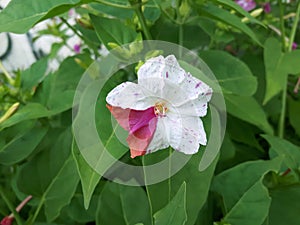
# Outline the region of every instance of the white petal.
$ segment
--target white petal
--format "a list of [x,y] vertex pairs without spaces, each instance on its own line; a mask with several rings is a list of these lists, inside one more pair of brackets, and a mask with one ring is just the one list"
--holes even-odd
[[152,92],[159,97],[163,97],[162,94],[165,87],[165,81],[168,81],[177,84],[181,83],[185,77],[185,72],[179,65],[174,55],[170,55],[165,58],[162,56],[160,56],[147,60],[144,65],[142,65],[138,71],[138,83],[148,89]]
[[146,61],[139,69],[137,73],[138,75],[138,84],[144,87],[149,90],[154,94],[159,97],[161,97],[161,93],[164,86],[163,76],[162,76],[164,69],[165,65],[163,56],[157,56],[159,57],[152,58]]
[[154,106],[156,99],[152,96],[150,92],[141,86],[137,84],[129,82],[126,82],[121,84],[116,87],[107,95],[106,99],[107,103],[111,105],[116,107],[120,107],[125,109],[128,108],[138,110],[144,110],[152,106]]
[[182,152],[186,154],[193,154],[197,152],[199,148],[199,144],[204,145],[206,145],[207,140],[206,139],[206,134],[201,119],[198,117],[182,117],[178,118],[174,117],[175,118],[170,118],[169,122],[170,132],[170,145],[176,150]]
[[175,107],[176,107],[185,102],[189,100],[187,94],[186,90],[182,89],[179,85],[166,80],[165,83],[162,94],[162,99],[166,100],[169,104]]
[[157,126],[153,137],[147,149],[147,153],[146,154],[154,152],[158,150],[161,150],[166,148],[169,147],[169,143],[167,131],[164,120],[166,119],[164,118],[158,118]]
[[185,78],[181,84],[180,83],[180,87],[184,90],[186,90],[187,95],[189,99],[195,99],[201,96],[202,97],[206,100],[206,102],[210,101],[212,94],[212,89],[206,84],[200,80],[194,77],[189,73],[188,72],[185,76]]
[[176,84],[180,84],[185,78],[185,73],[184,69],[181,68],[176,59],[174,55],[170,55],[165,58],[165,70],[163,74],[165,79],[170,81]]
[[185,101],[184,103],[177,105],[176,106],[177,113],[181,115],[182,116],[198,116],[202,117],[206,115],[207,113],[208,103],[207,99],[208,99],[206,95],[201,95],[197,98],[192,100]]

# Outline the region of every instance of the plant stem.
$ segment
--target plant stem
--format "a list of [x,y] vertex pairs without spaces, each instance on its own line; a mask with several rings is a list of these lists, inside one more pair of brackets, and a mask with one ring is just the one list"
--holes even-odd
[[[147,183],[147,177],[146,177],[147,175],[145,169],[143,169],[144,177],[146,192],[149,205],[150,211],[150,215],[154,215],[153,214],[153,208],[151,200],[150,193]],[[142,157],[143,168],[145,168],[146,165],[145,160],[145,156]],[[153,225],[153,217],[151,216],[151,225]]]
[[179,51],[179,56],[181,59],[182,55],[182,50],[184,37],[183,36],[184,32],[183,31],[183,24],[179,24],[178,27],[179,25],[179,30],[178,41],[180,46]]
[[284,138],[285,119],[286,111],[286,106],[287,90],[287,79],[286,79],[283,90],[282,97],[282,104],[280,118],[279,120],[278,135],[280,138]]
[[[294,41],[295,36],[298,22],[299,22],[300,6],[300,2],[298,2],[296,14],[289,40],[288,47],[289,48],[284,47],[286,46],[285,43],[284,26],[283,17],[283,6],[281,0],[279,0],[280,11],[281,31],[281,37],[283,38],[284,42],[283,41],[284,48],[284,52],[291,52],[292,50],[292,45]],[[282,104],[280,117],[278,131],[278,135],[280,138],[284,138],[285,120],[286,113],[287,97],[287,82],[288,76],[287,76],[283,87],[282,100]]]
[[280,25],[281,33],[282,47],[284,52],[286,51],[286,47],[285,32],[284,17],[284,7],[282,1],[283,0],[278,0],[279,7],[280,13]]
[[292,28],[289,40],[288,50],[289,52],[292,51],[292,46],[295,38],[297,27],[299,21],[300,7],[300,2],[299,0],[297,7],[296,14]]
[[60,16],[61,21],[70,29],[81,39],[84,41],[85,38],[71,25],[69,23],[65,18],[61,17]]
[[2,187],[0,187],[0,194],[2,198],[8,207],[11,212],[12,212],[15,219],[18,225],[22,225],[22,220],[18,213],[11,202],[9,200],[5,195],[2,189]]
[[152,36],[150,32],[146,23],[146,20],[142,11],[142,4],[141,0],[137,0],[139,1],[136,3],[132,3],[134,2],[130,1],[132,5],[132,8],[133,6],[135,11],[141,26],[143,32],[145,36],[146,40],[152,40]]
[[[281,112],[278,127],[278,135],[281,139],[282,138],[284,137],[285,119],[286,107],[287,87],[287,77],[284,83],[282,95],[282,101]],[[286,52],[286,43],[285,34],[284,15],[284,7],[282,1],[283,0],[278,0],[279,7],[280,13],[280,27],[282,46],[283,52]]]
[[35,221],[44,203],[44,196],[42,196],[42,197],[38,206],[38,207],[35,212],[33,216],[28,223],[25,224],[31,225],[34,224]]
[[168,150],[169,152],[168,160],[169,162],[169,167],[168,182],[168,193],[169,191],[168,200],[168,204],[171,200],[171,169],[172,171],[171,166],[172,166],[171,163],[172,159],[171,161],[172,148],[171,145]]
[[[77,30],[78,29],[76,29],[70,24],[69,23],[65,18],[61,17],[60,18],[65,25],[70,29],[83,41],[87,43],[93,44],[90,40],[81,35]],[[98,52],[96,51],[94,51],[94,53],[97,57],[100,56]],[[72,51],[74,50],[72,49],[71,49]]]

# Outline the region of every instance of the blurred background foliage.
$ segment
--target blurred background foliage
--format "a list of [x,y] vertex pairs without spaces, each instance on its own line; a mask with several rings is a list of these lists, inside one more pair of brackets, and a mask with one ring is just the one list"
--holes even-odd
[[[299,27],[300,1],[280,1],[184,0],[116,0],[112,1],[100,0],[12,0],[0,14],[0,31],[21,34],[29,32],[41,22],[46,21],[47,27],[38,30],[32,40],[33,44],[45,37],[55,37],[56,41],[52,43],[47,54],[36,55],[36,62],[26,69],[7,70],[4,57],[0,63],[0,216],[6,218],[27,195],[34,196],[19,214],[14,211],[14,224],[54,224],[105,224],[128,225],[147,224],[248,225],[299,225],[300,193],[299,169],[300,163],[300,96],[298,91],[300,83],[300,51],[297,45],[300,41]],[[205,171],[199,172],[198,167],[204,148],[185,165],[182,170],[167,180],[154,185],[133,187],[120,185],[102,178],[84,161],[72,137],[72,107],[75,90],[82,75],[92,62],[107,54],[107,50],[141,40],[160,40],[179,44],[193,51],[203,59],[214,73],[223,91],[227,109],[227,129],[219,157]],[[115,135],[111,127],[103,121],[96,124],[99,130],[105,129],[104,141],[109,142],[115,157],[135,165],[145,165],[165,157],[168,152],[162,151],[132,160],[127,149],[117,143],[117,139],[110,140],[109,135]],[[106,84],[97,104],[104,119],[110,116],[105,107],[104,96],[119,83],[136,78],[134,65],[116,73]],[[69,48],[69,54],[62,58],[60,49]],[[70,44],[68,40],[76,36],[78,42]],[[129,57],[135,51],[131,48],[124,56]],[[56,67],[48,66],[56,59]],[[205,123],[209,124],[209,118],[205,118]]]

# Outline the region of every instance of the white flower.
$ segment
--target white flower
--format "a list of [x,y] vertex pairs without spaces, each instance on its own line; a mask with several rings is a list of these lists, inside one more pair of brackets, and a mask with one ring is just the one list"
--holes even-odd
[[106,99],[108,107],[121,126],[130,132],[127,139],[131,152],[131,157],[142,155],[162,149],[169,146],[178,151],[188,154],[193,154],[197,152],[200,145],[206,145],[207,140],[203,124],[200,118],[206,115],[207,111],[207,103],[211,99],[212,89],[207,85],[182,69],[173,55],[170,55],[165,58],[160,56],[147,60],[138,71],[138,83],[126,82],[119,85],[110,92]]

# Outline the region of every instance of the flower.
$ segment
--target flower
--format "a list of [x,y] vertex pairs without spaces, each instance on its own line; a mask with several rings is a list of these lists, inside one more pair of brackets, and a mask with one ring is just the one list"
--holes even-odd
[[298,45],[297,43],[293,42],[292,46],[292,50],[293,50],[297,49]]
[[199,148],[199,144],[206,145],[207,140],[202,121],[199,117],[205,116],[207,112],[207,104],[210,100],[212,95],[212,89],[207,85],[182,69],[173,55],[170,55],[165,58],[161,56],[149,59],[142,65],[138,71],[138,83],[126,82],[119,85],[112,90],[106,97],[107,107],[118,122],[125,130],[129,131],[129,135],[127,141],[130,148],[132,158],[166,148],[170,146],[176,150],[188,154],[193,154],[197,152]]
[[294,91],[295,94],[298,94],[299,89],[300,85],[300,77],[299,77],[295,86]]
[[0,225],[12,225],[14,219],[15,218],[11,216],[7,216],[5,217],[1,220]]
[[74,52],[78,54],[80,53],[81,49],[81,44],[75,44],[73,47]]
[[256,2],[253,0],[235,0],[236,3],[241,6],[244,10],[249,11],[250,11],[256,7]]
[[267,14],[271,12],[271,7],[270,2],[267,2],[263,4],[263,8],[265,13]]
[[[11,214],[5,217],[0,221],[0,225],[11,225],[13,224],[14,216],[12,212]],[[16,212],[18,212],[19,213],[24,206],[32,199],[32,196],[31,195],[27,197],[16,207]]]

